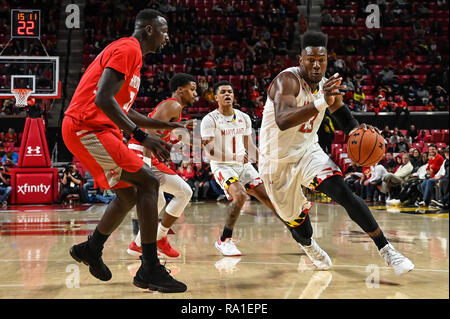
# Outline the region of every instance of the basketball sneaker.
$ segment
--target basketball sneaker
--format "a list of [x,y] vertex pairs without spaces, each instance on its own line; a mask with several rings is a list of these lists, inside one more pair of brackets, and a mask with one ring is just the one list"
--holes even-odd
[[308,246],[299,244],[305,252],[314,266],[319,269],[325,270],[331,268],[332,264],[331,260],[326,252],[321,249],[315,241],[311,237],[311,245]]
[[157,243],[158,251],[162,254],[160,255],[165,255],[166,257],[173,258],[177,258],[180,254],[179,252],[172,248],[169,242],[168,241],[167,236],[166,236],[161,239],[157,241]]
[[142,246],[137,246],[137,245],[134,240],[129,246],[127,250],[127,253],[132,256],[141,256],[142,254]]
[[183,292],[187,290],[187,286],[183,283],[175,279],[170,275],[170,271],[163,265],[158,262],[158,263],[154,265],[150,265],[143,260],[141,255],[140,257],[142,263],[135,276],[133,282],[134,285],[140,288],[145,289],[149,289],[153,291],[158,291],[164,293],[178,293]]
[[[135,242],[134,240],[129,246],[127,250],[127,253],[132,256],[141,256],[142,254],[142,246],[138,246]],[[158,258],[162,257],[160,253],[158,251],[157,254]]]
[[[108,267],[103,263],[102,257],[102,252],[92,252],[88,247],[88,241],[72,246],[70,250],[70,254],[75,261],[81,262],[89,266],[89,270],[92,275],[98,279],[104,281],[108,281],[112,278],[112,274]],[[90,238],[91,236],[87,237]]]
[[392,266],[394,268],[395,274],[399,276],[404,274],[414,269],[414,264],[407,258],[400,253],[389,243],[379,250],[380,255],[383,257],[388,266]]
[[215,243],[215,247],[225,256],[241,256],[242,254],[236,247],[232,238],[226,238],[226,240],[225,241],[221,241],[220,237]]

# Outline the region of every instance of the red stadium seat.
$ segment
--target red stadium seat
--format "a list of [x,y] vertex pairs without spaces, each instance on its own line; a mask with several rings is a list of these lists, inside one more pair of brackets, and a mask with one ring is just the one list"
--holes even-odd
[[436,143],[442,142],[442,135],[440,130],[439,130],[433,129],[435,130],[431,130],[431,142]]
[[446,148],[447,146],[447,144],[442,142],[440,143],[436,143],[436,147],[437,145],[438,150],[442,150]]
[[333,143],[340,144],[346,143],[345,142],[345,136],[343,132],[344,131],[338,130],[336,130],[335,133]]
[[445,129],[441,131],[442,135],[442,141],[448,144],[449,142],[449,129]]
[[423,145],[422,143],[413,143],[412,146],[414,148],[416,148],[420,151],[422,151]]

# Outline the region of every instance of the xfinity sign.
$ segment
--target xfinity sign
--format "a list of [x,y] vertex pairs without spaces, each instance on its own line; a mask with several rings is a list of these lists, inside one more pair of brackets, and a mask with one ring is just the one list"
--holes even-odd
[[29,193],[42,193],[47,194],[50,189],[51,186],[49,185],[45,185],[42,183],[39,185],[30,185],[27,183],[23,184],[25,185],[17,185],[18,194],[19,193],[25,195]]

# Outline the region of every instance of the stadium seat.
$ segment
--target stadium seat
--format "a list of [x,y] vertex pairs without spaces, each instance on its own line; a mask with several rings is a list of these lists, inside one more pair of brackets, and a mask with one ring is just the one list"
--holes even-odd
[[448,144],[449,142],[449,129],[443,129],[445,130],[441,130],[442,136],[442,141]]
[[442,150],[446,148],[447,146],[447,144],[442,142],[438,143],[436,143],[436,145],[438,149],[438,150]]
[[336,130],[335,133],[333,143],[341,144],[345,143],[345,136],[343,132],[344,131],[338,130]]
[[434,129],[435,130],[431,130],[431,142],[436,143],[442,142],[442,135],[440,130]]

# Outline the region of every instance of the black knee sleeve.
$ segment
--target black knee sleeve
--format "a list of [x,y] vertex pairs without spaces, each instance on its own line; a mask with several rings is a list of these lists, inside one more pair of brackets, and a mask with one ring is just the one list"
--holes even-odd
[[344,207],[351,219],[355,222],[366,232],[373,232],[379,227],[368,207],[362,198],[355,195],[344,181],[341,176],[336,175],[324,180],[317,188],[318,191],[324,193],[336,202]]

